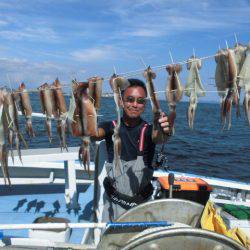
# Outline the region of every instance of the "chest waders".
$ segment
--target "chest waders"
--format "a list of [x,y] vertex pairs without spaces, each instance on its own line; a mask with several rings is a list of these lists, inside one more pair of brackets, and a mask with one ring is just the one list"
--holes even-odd
[[[122,160],[122,167],[118,174],[114,170],[115,167],[113,163],[106,163],[105,168],[106,166],[107,176],[103,182],[106,193],[105,194],[106,198],[104,202],[105,206],[104,210],[107,215],[103,217],[103,221],[107,220],[108,221],[116,219],[127,210],[145,201],[149,198],[152,193],[152,187],[151,182],[153,170],[148,167],[144,164],[143,156],[145,137],[145,133],[148,127],[148,123],[144,123],[141,129],[137,152],[137,157],[135,160],[127,161]],[[113,125],[115,126],[115,121],[113,121]]]

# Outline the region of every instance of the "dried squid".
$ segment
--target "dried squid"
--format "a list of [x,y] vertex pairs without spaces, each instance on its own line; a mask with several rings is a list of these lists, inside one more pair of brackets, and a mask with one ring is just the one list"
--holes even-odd
[[[88,93],[87,93],[85,88],[82,94],[82,99],[85,99],[85,101],[82,100],[82,106],[83,110],[87,111],[87,109],[91,109],[89,111],[87,122],[87,124],[85,124],[86,129],[84,128],[83,127],[84,135],[82,138],[83,142],[82,145],[79,150],[79,157],[80,161],[82,161],[85,167],[89,169],[90,163],[90,134],[96,136],[98,131],[97,128],[97,115],[99,111],[102,91],[102,87],[103,79],[99,77],[93,77],[89,79],[88,80]],[[88,119],[90,119],[94,117],[94,127],[95,131],[92,131],[95,133],[93,133],[89,131],[88,126],[90,126],[92,122],[91,120],[88,121]],[[88,102],[90,101],[91,103]],[[93,105],[90,104],[92,103]],[[96,112],[93,111],[95,110]]]
[[114,93],[114,99],[116,107],[117,119],[117,120],[112,138],[114,147],[114,162],[116,174],[117,177],[120,173],[121,169],[121,157],[120,159],[121,153],[121,139],[119,135],[119,133],[121,122],[121,109],[122,99],[121,92],[129,86],[129,84],[128,80],[122,77],[120,77],[114,74],[111,78],[110,81],[110,85]]
[[[157,133],[161,135],[160,141],[165,141],[166,137],[166,136],[163,132],[162,134],[162,129],[159,124],[158,120],[159,120],[162,114],[162,110],[161,110],[159,101],[158,100],[157,94],[156,94],[154,85],[153,80],[154,79],[156,78],[156,75],[152,70],[150,66],[144,71],[144,76],[146,80],[146,85],[147,91],[151,104],[153,115],[153,132],[152,136],[155,137],[155,133]],[[172,118],[169,117],[170,129],[172,129],[174,117]]]
[[230,49],[227,49],[228,67],[228,73],[227,92],[225,98],[225,100],[222,107],[222,112],[223,130],[224,128],[228,117],[228,129],[232,128],[231,127],[232,113],[232,104],[234,103],[236,106],[236,114],[239,114],[239,94],[237,84],[237,68],[234,50]]
[[5,183],[5,186],[8,182],[8,185],[11,185],[8,168],[8,148],[6,144],[6,140],[5,140],[8,128],[7,120],[6,119],[7,117],[4,110],[4,105],[5,97],[7,93],[5,89],[0,89],[0,161],[4,179]]
[[49,141],[50,143],[52,140],[52,134],[51,125],[51,121],[53,117],[57,117],[58,115],[56,108],[55,103],[53,92],[50,85],[46,83],[45,83],[38,88],[40,92],[40,96],[42,111],[46,116],[46,119],[45,123],[47,130]]
[[[240,80],[238,76],[241,71],[242,67],[246,57],[246,54],[247,46],[243,46],[242,44],[236,44],[234,49],[235,53],[235,61],[237,68],[237,78],[236,83],[238,90],[239,96],[240,98],[240,93],[241,87],[239,86],[239,82]],[[239,108],[238,111],[237,116],[239,116]]]
[[[177,104],[181,99],[183,95],[183,88],[180,81],[179,74],[182,69],[181,65],[176,64],[174,65],[168,65],[166,68],[167,71],[169,75],[166,90],[166,100],[167,98],[170,113],[170,117],[176,117],[176,106]],[[173,130],[174,132],[174,127]]]
[[223,49],[222,49],[218,51],[215,57],[216,66],[215,75],[215,81],[217,89],[218,95],[220,96],[221,100],[221,120],[224,124],[225,123],[223,115],[223,109],[227,93],[228,79],[228,66],[227,51]]
[[33,132],[32,121],[32,109],[30,101],[29,94],[24,83],[21,83],[19,87],[19,91],[18,91],[20,99],[20,105],[19,105],[21,109],[22,114],[25,116],[26,122],[26,129],[27,133],[30,137],[34,137],[35,135],[34,130]]
[[97,116],[95,108],[88,93],[88,82],[79,82],[73,81],[72,88],[72,93],[70,105],[69,116],[69,120],[71,124],[71,128],[73,136],[81,137],[83,141],[82,147],[79,151],[79,160],[83,162],[84,167],[89,171],[90,163],[90,136],[97,136],[98,131],[97,126]]
[[27,146],[27,145],[22,135],[19,130],[18,115],[18,111],[16,101],[16,95],[12,92],[7,92],[5,96],[4,107],[4,111],[5,113],[8,126],[8,139],[11,151],[12,162],[13,161],[14,163],[13,146],[15,140],[16,151],[17,150],[20,161],[22,162],[21,156],[20,143],[20,139],[22,140],[26,148]]
[[246,55],[246,57],[240,73],[239,76],[239,86],[245,89],[245,94],[243,104],[244,110],[249,124],[250,126],[250,43],[247,48]]
[[185,92],[186,96],[189,96],[190,100],[188,111],[188,123],[190,128],[193,129],[194,119],[198,101],[198,97],[205,96],[205,91],[202,85],[201,79],[200,77],[199,70],[201,67],[201,60],[193,56],[188,60],[187,64],[187,68],[189,71]]
[[53,85],[53,89],[55,100],[55,104],[56,112],[58,117],[57,126],[57,131],[59,135],[61,149],[64,149],[69,150],[67,149],[66,138],[66,129],[67,109],[65,99],[63,95],[62,89],[59,81],[58,78],[54,81]]

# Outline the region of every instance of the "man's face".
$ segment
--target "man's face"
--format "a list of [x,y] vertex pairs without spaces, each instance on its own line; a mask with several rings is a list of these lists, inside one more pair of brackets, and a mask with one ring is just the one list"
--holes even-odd
[[128,87],[125,91],[123,97],[124,111],[129,118],[138,118],[144,112],[146,103],[146,95],[145,91],[142,87],[138,86],[139,87]]

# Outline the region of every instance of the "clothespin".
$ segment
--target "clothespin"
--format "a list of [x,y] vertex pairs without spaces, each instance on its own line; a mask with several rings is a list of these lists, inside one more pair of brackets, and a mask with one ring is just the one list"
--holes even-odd
[[147,67],[142,57],[140,57],[140,60],[144,67],[147,68]]
[[229,49],[228,43],[226,39],[225,41],[227,50],[228,49]]
[[172,64],[174,64],[174,61],[172,55],[171,50],[169,50],[169,54]]
[[234,34],[236,45],[237,47],[239,45],[238,42],[237,36],[235,32]]
[[193,47],[193,56],[195,59],[195,49]]
[[115,75],[117,75],[116,67],[113,65],[113,70]]

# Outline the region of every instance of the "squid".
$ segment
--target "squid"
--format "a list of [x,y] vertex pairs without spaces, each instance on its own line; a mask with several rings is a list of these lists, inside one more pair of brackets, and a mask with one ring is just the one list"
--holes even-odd
[[218,93],[221,99],[221,113],[220,111],[221,117],[221,121],[223,124],[223,126],[225,122],[225,118],[223,116],[223,109],[227,93],[228,79],[228,68],[227,51],[223,49],[222,49],[218,51],[215,57],[216,66],[215,75],[215,81]]
[[97,112],[98,114],[99,112],[101,104],[100,101],[101,101],[102,89],[103,79],[100,77],[93,77],[89,79],[88,78],[89,90],[89,96],[91,99]]
[[[144,71],[144,74],[143,74],[146,80],[146,85],[147,91],[150,101],[152,109],[153,115],[153,130],[152,137],[155,137],[155,133],[161,134],[160,135],[160,141],[165,141],[166,136],[163,132],[162,134],[162,129],[159,124],[158,120],[159,120],[162,114],[162,111],[160,105],[155,89],[153,81],[156,77],[156,75],[152,70],[150,66]],[[172,129],[174,119],[170,119],[169,121],[170,125],[170,129]]]
[[58,78],[54,81],[53,85],[53,89],[55,100],[55,106],[56,112],[58,115],[57,127],[57,131],[59,135],[60,141],[61,150],[65,148],[68,152],[67,146],[66,139],[66,125],[67,113],[67,109],[65,99],[63,95],[62,89],[59,81]]
[[78,95],[78,99],[80,103],[80,114],[79,112],[82,128],[83,133],[82,137],[83,143],[80,152],[80,157],[82,157],[83,164],[85,168],[87,168],[89,173],[90,167],[90,136],[97,136],[98,132],[97,123],[97,116],[95,108],[88,93],[88,84],[84,85],[79,86],[77,91]]
[[83,164],[84,168],[89,170],[90,164],[90,136],[97,136],[98,132],[97,123],[97,116],[95,108],[88,93],[88,82],[82,82],[72,81],[72,92],[70,104],[69,115],[69,120],[71,124],[71,128],[73,136],[82,137],[83,143],[79,151],[79,159]]
[[18,91],[20,99],[20,105],[19,105],[21,109],[22,114],[25,116],[26,122],[26,128],[27,134],[31,137],[35,137],[35,134],[33,130],[32,123],[32,109],[30,101],[29,94],[24,83],[21,83],[19,87],[19,91]]
[[129,85],[129,81],[126,79],[115,74],[110,78],[110,85],[113,91],[114,95],[114,99],[116,107],[117,118],[117,122],[115,126],[114,131],[112,138],[114,147],[114,155],[115,175],[117,176],[121,174],[121,157],[120,159],[121,153],[121,139],[119,135],[119,132],[121,124],[121,111],[122,99],[121,92],[126,89]]
[[[240,80],[238,76],[241,71],[242,67],[246,57],[246,54],[247,46],[245,46],[241,44],[236,44],[234,48],[235,54],[235,61],[237,68],[237,74],[236,84],[238,89],[239,97],[240,97],[241,86],[240,88],[239,83]],[[238,116],[241,114],[237,113],[237,117]]]
[[[83,129],[80,115],[81,109],[80,97],[78,93],[78,90],[79,86],[83,85],[87,85],[89,83],[79,82],[79,84],[76,80],[72,80],[72,91],[70,101],[70,105],[68,115],[68,120],[71,126],[72,135],[78,137],[82,137],[83,135]],[[87,170],[87,166],[89,166],[90,159],[89,146],[89,138],[82,138],[83,140],[82,145],[79,150],[78,154],[78,158],[80,163],[83,163],[85,170]]]
[[22,141],[27,149],[27,145],[22,135],[19,130],[18,115],[18,111],[15,97],[16,98],[14,93],[7,92],[5,96],[4,107],[4,111],[6,116],[8,127],[8,139],[11,150],[11,155],[13,163],[14,161],[13,149],[14,139],[16,148],[20,161],[22,162],[21,156],[20,143],[20,138]]
[[42,111],[46,116],[46,120],[45,123],[47,130],[49,142],[51,143],[52,139],[52,132],[51,125],[51,121],[53,117],[58,117],[58,113],[56,109],[54,96],[51,87],[48,83],[45,83],[38,88],[39,92],[40,90],[40,96]]
[[[181,65],[175,64],[177,65],[168,65],[166,68],[167,71],[169,75],[166,90],[166,100],[167,98],[170,114],[170,116],[176,117],[176,106],[177,104],[181,99],[183,95],[183,88],[180,81],[179,74],[182,69]],[[172,129],[174,133],[174,126]]]
[[188,122],[190,129],[193,129],[195,114],[198,102],[198,97],[206,96],[205,95],[205,91],[202,85],[201,79],[200,77],[199,70],[201,67],[201,60],[193,56],[188,60],[187,64],[187,68],[189,71],[187,82],[185,89],[185,93],[190,99],[190,101],[188,111]]
[[8,128],[7,120],[6,119],[7,117],[5,113],[4,107],[5,97],[7,93],[8,92],[4,89],[0,89],[0,161],[4,179],[5,183],[6,186],[7,184],[10,186],[11,186],[10,175],[9,176],[8,165],[8,148],[6,144],[6,140],[5,140]]
[[84,83],[79,83],[75,80],[73,80],[72,83],[72,90],[70,100],[69,110],[67,115],[67,119],[70,125],[71,132],[73,136],[80,137],[82,134],[83,133],[80,119],[80,114],[79,116],[80,110],[80,104],[78,100],[77,91],[79,84],[83,84]]
[[222,109],[223,129],[224,129],[227,119],[228,117],[228,129],[232,128],[231,127],[232,113],[232,104],[234,103],[236,106],[236,113],[238,116],[239,112],[239,94],[237,84],[237,67],[235,58],[235,54],[234,50],[230,49],[227,49],[228,67],[228,75],[227,90],[224,103],[223,104]]
[[[86,98],[83,104],[82,105],[83,110],[89,112],[87,122],[85,125],[85,130],[83,126],[84,135],[82,139],[83,143],[79,150],[79,158],[83,163],[83,165],[89,169],[90,161],[90,152],[89,154],[90,148],[89,150],[90,142],[90,138],[88,135],[90,131],[87,124],[91,124],[91,121],[88,122],[88,119],[95,118],[94,120],[95,128],[94,126],[95,131],[91,132],[92,135],[97,135],[98,131],[97,126],[97,115],[99,112],[100,108],[100,104],[102,91],[102,87],[103,79],[99,77],[93,77],[89,79],[88,80],[88,93],[86,93],[86,88],[82,93],[82,98]],[[87,104],[88,100],[92,102],[93,106],[89,103],[88,102]],[[93,107],[94,106],[95,111],[94,113]],[[86,110],[91,109],[88,111]]]
[[250,45],[248,45],[246,52],[246,57],[240,73],[239,76],[239,86],[245,89],[245,93],[244,98],[243,105],[246,117],[249,125],[250,125]]

